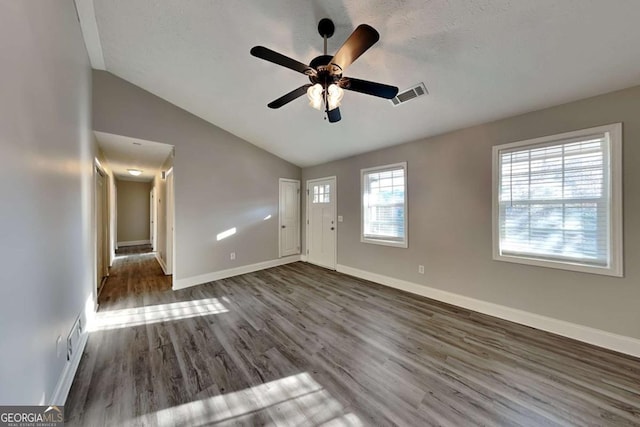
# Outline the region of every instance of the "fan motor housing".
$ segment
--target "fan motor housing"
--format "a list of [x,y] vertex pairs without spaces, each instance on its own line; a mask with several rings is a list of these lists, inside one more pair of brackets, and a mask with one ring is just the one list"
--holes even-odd
[[335,67],[329,67],[330,62],[333,57],[329,55],[321,55],[316,57],[310,62],[309,66],[317,71],[316,75],[309,75],[310,81],[314,84],[319,83],[325,86],[337,82],[341,77],[341,71]]

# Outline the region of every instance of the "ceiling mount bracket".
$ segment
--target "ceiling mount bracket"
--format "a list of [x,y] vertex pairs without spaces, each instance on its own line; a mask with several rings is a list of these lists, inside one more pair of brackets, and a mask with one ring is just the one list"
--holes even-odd
[[324,38],[331,38],[334,33],[335,29],[334,23],[330,19],[326,18],[324,18],[319,21],[318,26],[318,31],[320,35]]
[[331,37],[334,33],[335,27],[332,21],[328,18],[324,18],[319,21],[318,26],[318,30],[319,34],[323,37],[324,43],[324,55],[327,55],[327,39]]

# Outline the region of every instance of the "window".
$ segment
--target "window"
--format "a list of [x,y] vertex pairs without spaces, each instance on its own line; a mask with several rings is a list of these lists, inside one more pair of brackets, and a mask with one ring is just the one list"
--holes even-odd
[[407,202],[406,198],[407,178],[406,174],[407,166],[407,162],[361,170],[362,200],[362,220],[361,241],[370,243],[407,248]]
[[313,185],[313,196],[312,203],[316,204],[317,203],[330,203],[330,185]]
[[497,146],[493,148],[493,165],[494,170],[493,201],[494,210],[493,227],[494,259],[592,273],[622,276],[622,221],[621,198],[622,175],[621,166],[622,124],[616,124]]

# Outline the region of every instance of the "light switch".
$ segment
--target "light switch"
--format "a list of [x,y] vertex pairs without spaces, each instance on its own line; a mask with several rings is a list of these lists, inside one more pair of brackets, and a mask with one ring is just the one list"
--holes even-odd
[[343,216],[339,215],[337,218],[338,218],[338,222],[343,222]]

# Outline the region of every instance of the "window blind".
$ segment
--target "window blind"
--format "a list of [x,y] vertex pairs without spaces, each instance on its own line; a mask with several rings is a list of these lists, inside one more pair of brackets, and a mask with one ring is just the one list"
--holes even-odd
[[402,166],[394,169],[384,170],[376,170],[363,173],[363,234],[365,238],[395,241],[403,241],[405,237],[405,170]]
[[565,141],[557,141],[538,146],[519,147],[499,152],[499,217],[500,251],[502,255],[512,255],[606,267],[609,263],[610,186],[609,181],[609,140],[606,133]]

